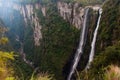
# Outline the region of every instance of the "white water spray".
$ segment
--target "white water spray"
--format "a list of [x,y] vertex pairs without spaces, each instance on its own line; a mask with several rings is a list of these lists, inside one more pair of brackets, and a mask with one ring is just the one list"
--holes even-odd
[[88,7],[85,12],[85,16],[83,25],[82,30],[82,32],[80,36],[80,41],[79,46],[76,52],[73,65],[69,74],[67,80],[71,80],[71,78],[76,69],[77,66],[83,52],[83,48],[85,39],[86,27],[87,17],[89,9]]
[[91,50],[88,63],[85,69],[86,69],[86,70],[90,68],[91,62],[93,61],[95,49],[95,46],[97,35],[100,22],[102,11],[102,9],[99,9],[99,16],[97,24],[97,26],[94,32],[94,36],[91,44]]

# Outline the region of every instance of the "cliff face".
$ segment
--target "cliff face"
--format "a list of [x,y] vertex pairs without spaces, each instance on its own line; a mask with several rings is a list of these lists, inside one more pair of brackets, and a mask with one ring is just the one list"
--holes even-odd
[[82,26],[84,18],[83,15],[84,17],[84,12],[87,7],[89,7],[93,9],[95,11],[97,11],[100,7],[100,5],[89,6],[83,7],[79,4],[77,3],[73,3],[75,4],[71,3],[59,2],[57,2],[58,11],[59,11],[61,17],[62,17],[73,25],[77,28],[80,29]]
[[[39,3],[33,4],[20,4],[11,2],[7,1],[9,2],[4,2],[0,3],[0,8],[3,8],[1,12],[1,13],[4,15],[0,17],[4,18],[5,17],[4,12],[6,15],[10,15],[6,13],[7,9],[11,9],[21,12],[19,13],[23,16],[25,24],[26,24],[27,27],[29,25],[27,24],[32,25],[33,30],[34,32],[33,31],[35,45],[38,46],[40,45],[40,39],[42,39],[42,35],[41,30],[42,27],[40,23],[40,19],[38,19],[38,17],[36,16],[38,16],[36,12],[34,11],[37,10],[41,10],[44,16],[46,15],[46,11],[44,6],[43,8]],[[14,18],[14,15],[12,15],[12,18]]]
[[79,4],[75,3],[75,4],[68,3],[70,4],[62,2],[58,2],[57,5],[61,18],[62,17],[66,20],[70,22],[71,24],[75,25],[75,27],[79,29],[80,28],[81,28],[83,22],[84,8],[80,7]]
[[[26,24],[27,27],[28,25],[28,24],[32,26],[33,31],[34,43],[36,46],[40,46],[40,41],[42,38],[42,32],[41,34],[42,25],[40,23],[41,20],[38,17],[38,13],[37,15],[36,10],[41,10],[41,11],[44,17],[45,15],[46,17],[46,6],[43,7],[40,3],[28,4],[15,3],[10,1],[4,2],[4,1],[0,3],[0,8],[3,8],[1,12],[4,15],[0,17],[4,18],[6,15],[10,15],[6,13],[7,9],[13,9],[17,11],[23,16],[25,24]],[[99,6],[90,6],[82,7],[80,4],[76,3],[72,4],[74,3],[70,3],[60,2],[61,1],[57,2],[57,8],[61,17],[63,17],[63,19],[69,22],[69,23],[73,25],[78,29],[79,29],[83,26],[82,25],[84,19],[83,15],[84,17],[84,12],[87,7],[90,7],[94,9],[94,10],[98,10],[99,8]],[[14,18],[14,16],[13,14],[10,18],[10,19]]]
[[[28,5],[23,5],[21,6],[21,10],[20,11],[23,16],[24,16],[24,20],[26,24],[30,23],[30,25],[33,25],[34,33],[34,41],[36,46],[39,46],[40,44],[40,39],[42,39],[42,35],[41,30],[42,27],[39,21],[40,21],[37,16],[37,15],[34,10],[35,9],[40,9],[40,5],[39,4],[35,4],[35,8],[34,5],[26,4]],[[29,21],[31,22],[28,22]]]

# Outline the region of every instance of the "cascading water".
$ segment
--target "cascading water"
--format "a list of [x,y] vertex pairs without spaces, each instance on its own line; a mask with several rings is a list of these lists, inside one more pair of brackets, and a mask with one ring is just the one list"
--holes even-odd
[[71,78],[73,74],[74,73],[80,59],[83,52],[83,48],[85,39],[86,29],[87,17],[89,9],[88,7],[85,12],[85,16],[83,25],[82,30],[80,37],[80,41],[79,46],[76,52],[74,60],[73,65],[68,76],[67,80],[71,80]]
[[97,36],[99,26],[102,12],[102,8],[100,9],[99,10],[99,16],[96,29],[95,30],[93,39],[91,45],[91,50],[88,63],[85,69],[89,69],[90,65],[93,60],[95,48],[95,44]]

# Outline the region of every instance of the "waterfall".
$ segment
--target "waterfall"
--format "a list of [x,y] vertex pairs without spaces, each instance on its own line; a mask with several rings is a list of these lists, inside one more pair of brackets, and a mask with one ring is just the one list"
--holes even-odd
[[83,52],[83,48],[85,39],[86,29],[87,16],[88,14],[89,8],[87,8],[85,12],[85,16],[83,25],[82,30],[80,37],[79,47],[78,48],[76,52],[74,60],[73,65],[68,76],[67,80],[71,80],[71,78],[76,69],[77,66]]
[[99,17],[97,22],[97,26],[94,32],[94,36],[91,44],[91,49],[88,63],[85,69],[89,69],[91,62],[93,61],[95,48],[95,44],[97,36],[99,26],[102,12],[102,9],[99,9]]

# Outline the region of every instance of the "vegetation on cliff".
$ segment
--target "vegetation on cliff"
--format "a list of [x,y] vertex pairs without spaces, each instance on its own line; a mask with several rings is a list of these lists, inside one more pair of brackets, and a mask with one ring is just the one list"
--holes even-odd
[[[113,77],[107,74],[109,73],[106,73],[107,68],[111,65],[115,65],[119,67],[120,65],[119,60],[120,62],[120,37],[118,36],[120,33],[120,16],[119,18],[120,13],[119,4],[120,6],[120,1],[118,0],[110,0],[106,2],[103,7],[103,12],[99,30],[96,44],[96,56],[93,62],[92,63],[90,70],[89,69],[87,73],[83,71],[83,73],[85,73],[86,74],[83,79],[88,80],[96,79],[99,80],[106,80],[106,78],[110,78],[111,79],[108,80],[110,80],[114,79],[119,80],[118,76],[116,75],[115,77],[113,74],[114,78],[111,78],[109,77]],[[109,74],[111,74],[110,72]],[[82,78],[82,75],[81,76]]]
[[[42,11],[38,10],[34,10],[38,15],[39,21],[42,26],[42,31],[43,39],[39,41],[41,42],[40,46],[36,46],[34,45],[33,32],[34,30],[32,25],[28,24],[25,27],[25,23],[23,20],[23,16],[17,11],[13,11],[13,13],[11,13],[10,8],[7,13],[13,14],[15,18],[11,19],[9,15],[6,15],[7,18],[5,18],[4,22],[6,22],[5,25],[4,25],[2,21],[0,20],[0,64],[1,62],[0,69],[0,80],[10,80],[8,79],[16,80],[20,78],[22,80],[55,80],[53,79],[60,80],[64,80],[63,73],[63,69],[70,57],[76,49],[77,44],[79,40],[79,36],[80,30],[79,30],[74,27],[70,23],[66,21],[59,15],[56,4],[51,3],[51,2],[55,2],[59,0],[22,0],[23,5],[24,4],[33,4],[39,2],[45,5],[46,4],[46,16],[43,16]],[[100,27],[97,39],[96,50],[96,56],[91,66],[90,70],[87,71],[89,72],[80,72],[80,76],[79,77],[84,80],[107,80],[112,73],[115,73],[111,71],[113,68],[119,70],[120,62],[120,26],[120,0],[109,0],[103,7],[103,11],[102,18],[100,23]],[[90,49],[90,45],[93,35],[94,28],[96,20],[96,15],[92,10],[89,15],[90,21],[87,22],[91,25],[90,26],[88,32],[88,40],[86,43],[85,54],[86,55],[82,56],[85,61],[85,62],[80,63],[80,67],[84,68],[86,61],[87,63],[88,54]],[[27,59],[28,59],[33,62],[34,67],[30,67],[29,65],[25,63],[21,56],[18,54],[19,52],[21,42],[24,43],[24,51],[27,55]],[[104,0],[61,0],[59,1],[72,2],[78,2],[85,5],[102,3]],[[119,73],[118,71],[114,76],[116,77]],[[15,51],[16,53],[14,54],[10,51]],[[5,26],[6,24],[8,28],[7,30]],[[111,66],[111,65],[115,65],[116,66]],[[6,33],[4,32],[9,31]],[[2,16],[1,13],[0,16]],[[8,38],[6,36],[7,34]],[[117,66],[118,68],[115,67]],[[115,78],[110,78],[113,79]]]
[[[50,6],[49,4],[49,7],[47,11],[47,16],[45,17],[40,16],[38,17],[42,20],[41,23],[42,25],[43,23],[43,27],[42,31],[43,35],[42,45],[41,43],[42,47],[43,45],[41,53],[37,54],[40,56],[38,57],[40,60],[40,64],[39,64],[41,72],[42,71],[47,71],[51,73],[53,73],[56,78],[56,79],[61,80],[63,79],[63,75],[62,74],[63,68],[70,56],[73,52],[75,46],[76,48],[76,44],[79,38],[79,30],[78,30],[74,27],[64,20],[63,19],[63,18],[59,16],[59,14],[57,10],[57,7],[55,5],[51,4]],[[38,15],[39,14],[42,12],[38,11]],[[39,49],[38,47],[37,50]]]

